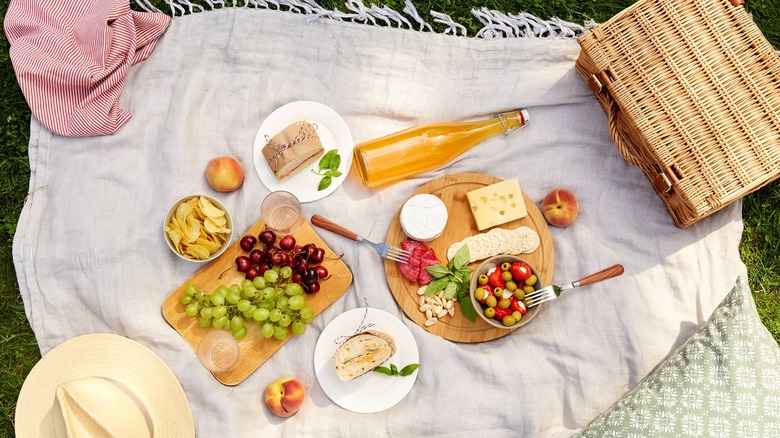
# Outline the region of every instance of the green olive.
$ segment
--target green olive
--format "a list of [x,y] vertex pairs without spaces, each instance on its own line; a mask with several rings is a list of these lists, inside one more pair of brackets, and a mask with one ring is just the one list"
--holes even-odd
[[516,289],[513,293],[514,297],[519,300],[523,300],[525,297],[525,292],[521,289]]
[[488,282],[488,276],[484,274],[478,276],[478,283],[481,285],[487,284]]
[[513,281],[506,281],[505,285],[504,286],[505,289],[510,291],[513,292],[517,289],[517,284]]
[[492,318],[495,316],[495,309],[491,307],[489,307],[484,310],[485,317]]
[[502,271],[502,279],[505,281],[509,281],[513,279],[512,273],[508,271],[504,271],[503,273]]
[[518,311],[513,311],[512,316],[513,317],[515,318],[516,322],[518,322],[520,321],[522,317],[522,313]]
[[523,287],[523,291],[527,294],[534,292],[535,290],[533,286],[532,286],[527,285]]
[[503,299],[502,299],[498,302],[498,306],[503,309],[508,309],[511,303],[511,301],[507,298]]
[[537,280],[538,280],[536,275],[532,274],[525,280],[525,284],[529,286],[532,286],[536,284]]
[[511,326],[515,324],[516,322],[515,318],[513,316],[509,315],[508,315],[503,318],[502,323],[506,326]]
[[505,262],[501,264],[501,267],[502,271],[508,271],[511,267],[511,263],[509,262]]
[[485,289],[481,288],[477,288],[475,291],[475,298],[480,301],[484,299],[485,297],[486,292]]
[[497,300],[495,296],[488,296],[485,303],[488,307],[492,307],[491,308],[496,306],[498,301]]

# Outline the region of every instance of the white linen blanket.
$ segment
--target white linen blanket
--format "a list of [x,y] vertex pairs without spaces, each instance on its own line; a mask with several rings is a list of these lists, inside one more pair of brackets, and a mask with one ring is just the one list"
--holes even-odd
[[[43,354],[75,335],[96,332],[120,333],[151,348],[171,366],[187,393],[199,437],[287,436],[567,436],[581,429],[635,385],[703,323],[745,270],[737,252],[742,230],[739,202],[687,229],[677,229],[643,175],[620,156],[609,137],[605,115],[573,67],[579,48],[574,39],[552,38],[479,39],[321,19],[281,11],[226,9],[174,18],[149,59],[131,68],[119,104],[134,116],[116,136],[67,138],[53,135],[33,119],[30,144],[31,186],[14,241],[14,260],[27,313]],[[405,317],[389,291],[381,260],[371,249],[323,230],[320,234],[354,273],[354,282],[345,295],[319,315],[302,337],[294,338],[245,381],[234,387],[223,386],[199,365],[192,349],[161,317],[162,300],[201,266],[177,259],[166,246],[161,230],[166,209],[181,196],[194,193],[213,193],[231,210],[238,234],[259,220],[260,202],[267,193],[252,165],[252,144],[259,125],[276,108],[296,100],[313,100],[330,106],[345,119],[357,143],[420,123],[484,117],[520,106],[529,110],[531,123],[516,135],[488,139],[447,166],[377,191],[366,189],[353,174],[332,196],[302,205],[306,218],[318,213],[375,241],[383,241],[393,214],[413,191],[433,178],[457,172],[482,172],[506,179],[517,177],[526,194],[538,202],[551,189],[565,186],[578,195],[582,212],[572,227],[552,229],[556,257],[554,280],[562,284],[618,262],[625,266],[625,275],[560,297],[524,329],[489,343],[460,344],[431,335]],[[343,311],[364,306],[364,297],[370,306],[393,313],[409,327],[419,347],[421,365],[415,386],[397,406],[375,414],[356,414],[334,405],[315,381],[313,348],[322,329]],[[285,420],[272,416],[262,403],[263,387],[281,375],[293,375],[309,382],[309,397],[299,413]],[[247,166],[247,178],[241,190],[226,195],[210,192],[203,173],[207,160],[218,155],[235,155]]]

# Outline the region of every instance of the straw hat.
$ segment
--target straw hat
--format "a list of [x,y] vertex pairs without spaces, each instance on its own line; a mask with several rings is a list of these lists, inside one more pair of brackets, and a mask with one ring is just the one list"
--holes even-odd
[[34,366],[24,382],[17,403],[15,419],[15,430],[17,437],[94,437],[98,436],[127,437],[195,437],[193,419],[185,393],[172,371],[157,355],[139,343],[116,334],[88,334],[71,339],[51,350]]

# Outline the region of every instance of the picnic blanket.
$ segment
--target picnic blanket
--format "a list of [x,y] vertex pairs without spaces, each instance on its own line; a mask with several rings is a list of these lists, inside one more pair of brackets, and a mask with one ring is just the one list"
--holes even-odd
[[[171,367],[187,393],[199,436],[298,435],[335,436],[473,436],[568,436],[583,428],[639,382],[703,323],[745,271],[737,250],[743,227],[739,201],[686,230],[677,228],[642,174],[623,159],[610,140],[605,115],[573,67],[580,49],[573,38],[516,38],[499,33],[483,38],[377,26],[275,10],[227,8],[174,18],[148,59],[131,67],[118,104],[134,116],[117,135],[73,139],[54,135],[33,118],[29,152],[31,171],[30,193],[17,226],[13,253],[25,309],[43,354],[73,336],[96,332],[119,333],[150,347]],[[244,382],[234,387],[223,386],[198,363],[194,351],[160,315],[163,299],[202,266],[179,259],[167,249],[161,230],[167,208],[184,194],[209,193],[218,197],[231,211],[238,234],[259,220],[259,204],[267,193],[252,165],[252,145],[259,126],[273,110],[299,99],[327,104],[345,119],[357,143],[424,122],[476,119],[521,106],[530,112],[530,125],[509,137],[495,137],[475,147],[445,167],[381,189],[366,189],[353,174],[327,198],[303,204],[303,215],[320,214],[372,240],[383,241],[393,216],[409,194],[433,178],[460,172],[481,172],[505,179],[518,178],[525,193],[538,202],[551,188],[567,187],[579,196],[581,216],[569,228],[551,228],[555,253],[554,282],[568,282],[618,262],[626,266],[623,276],[562,296],[522,330],[496,340],[474,344],[455,343],[430,334],[405,317],[390,292],[380,258],[371,249],[323,230],[319,234],[350,268],[355,278],[349,290],[315,319],[303,336],[292,339]],[[411,331],[419,348],[421,366],[415,386],[399,404],[377,414],[357,414],[334,405],[315,381],[312,353],[319,334],[338,314],[367,305],[395,314]],[[294,375],[309,383],[309,398],[298,415],[282,421],[263,407],[262,389],[282,375]],[[236,155],[247,168],[242,189],[225,195],[210,191],[203,174],[207,160],[218,155]]]

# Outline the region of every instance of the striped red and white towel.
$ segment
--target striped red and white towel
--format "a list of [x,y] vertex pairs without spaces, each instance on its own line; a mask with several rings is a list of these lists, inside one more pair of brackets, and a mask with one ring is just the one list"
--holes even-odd
[[171,18],[164,14],[131,11],[128,0],[82,0],[74,2],[58,0],[12,0],[4,20],[5,31],[10,44],[10,55],[19,84],[34,116],[52,132],[66,136],[88,136],[114,134],[126,124],[132,115],[117,106],[129,66],[149,57],[158,38],[168,27]]

